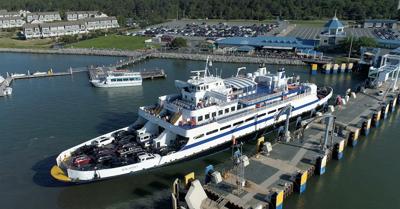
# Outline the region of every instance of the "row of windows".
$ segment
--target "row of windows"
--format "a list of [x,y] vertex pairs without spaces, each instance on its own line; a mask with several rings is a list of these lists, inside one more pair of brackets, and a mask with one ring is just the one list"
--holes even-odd
[[[256,116],[250,117],[243,121],[239,121],[235,123],[232,125],[228,125],[220,128],[219,131],[222,131],[232,127],[232,126],[234,127],[238,126],[243,123],[246,122],[253,120],[253,119],[262,117],[266,115],[266,113],[262,113],[262,114]],[[218,129],[216,129],[211,131],[210,131],[206,133],[206,135],[208,135],[218,132]],[[201,134],[199,135],[193,138],[196,139],[203,137],[205,134]],[[274,111],[270,111],[269,113],[275,112],[277,110],[272,110]]]
[[133,78],[123,78],[115,79],[111,79],[112,82],[118,82],[127,81],[131,81],[140,80],[140,78],[135,78],[137,77]]
[[[220,116],[224,114],[229,114],[227,113],[232,112],[236,110],[239,110],[243,107],[239,104],[236,108],[236,106],[232,106],[231,108],[227,108],[224,110],[219,110],[218,112],[218,116]],[[210,119],[210,114],[207,114],[203,116],[198,116],[197,120],[198,122],[203,121],[203,119],[207,120]],[[213,118],[217,116],[217,112],[213,112],[212,114],[211,112],[211,117]]]

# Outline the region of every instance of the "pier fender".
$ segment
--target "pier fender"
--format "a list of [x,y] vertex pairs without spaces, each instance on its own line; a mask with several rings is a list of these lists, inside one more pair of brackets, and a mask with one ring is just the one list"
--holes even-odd
[[278,136],[279,138],[283,136],[284,134],[284,130],[285,130],[284,126],[280,126],[278,129]]
[[333,113],[335,111],[335,107],[333,105],[329,105],[328,108],[329,112]]
[[176,178],[172,185],[171,201],[172,207],[174,209],[178,209],[178,204],[180,188],[179,185],[180,185],[180,181],[177,177],[177,180]]
[[400,94],[397,94],[397,97],[396,104],[400,104],[400,103],[397,103],[398,100],[399,102],[400,98]]
[[339,160],[343,158],[343,153],[345,145],[345,140],[343,139],[339,141],[340,142],[335,143],[333,152],[335,160]]
[[270,209],[281,209],[283,208],[284,192],[283,190],[280,190],[276,191],[272,194],[271,199],[271,205]]
[[298,171],[296,176],[296,180],[295,183],[296,189],[299,193],[300,194],[304,192],[305,192],[306,188],[306,185],[308,176],[308,172],[306,171]]
[[346,102],[347,103],[348,103],[350,98],[349,95],[346,95],[344,98],[344,99]]
[[381,111],[376,111],[378,112],[373,113],[372,120],[372,125],[375,127],[379,127],[379,123],[381,122],[379,122],[381,118]]
[[212,177],[211,175],[214,171],[214,166],[212,165],[208,165],[205,169],[205,184],[209,184],[207,183],[211,182],[211,177]]
[[385,104],[387,105],[383,105],[381,108],[381,113],[382,111],[381,115],[384,116],[381,118],[386,119],[388,114],[389,108],[389,104]]
[[355,147],[357,145],[358,141],[359,133],[359,129],[353,129],[355,130],[351,130],[349,136],[350,145],[353,147]]
[[350,95],[353,99],[356,99],[356,93],[355,92],[351,92]]
[[261,137],[257,139],[256,149],[256,153],[260,153],[262,151],[264,144],[265,140],[264,136]]
[[397,98],[396,96],[395,98],[390,100],[389,103],[389,110],[390,112],[394,112],[395,111],[395,107]]
[[371,123],[371,118],[368,117],[362,124],[362,132],[364,136],[368,136],[370,131]]
[[326,154],[318,157],[317,156],[316,163],[316,167],[317,167],[316,171],[318,175],[323,175],[325,173],[326,169],[327,160],[327,156]]
[[298,118],[297,116],[296,123],[296,127],[295,125],[296,129],[299,129],[301,127],[301,123],[302,119],[300,115]]
[[311,75],[316,75],[317,73],[318,65],[316,64],[312,64],[311,67]]
[[190,187],[190,183],[195,180],[195,173],[193,172],[190,173],[184,176],[184,184],[186,188],[189,188]]

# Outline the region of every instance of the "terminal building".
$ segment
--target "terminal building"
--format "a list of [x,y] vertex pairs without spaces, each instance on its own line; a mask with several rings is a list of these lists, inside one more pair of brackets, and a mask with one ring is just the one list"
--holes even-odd
[[320,46],[333,46],[338,44],[341,39],[342,41],[345,37],[346,39],[346,34],[344,30],[344,25],[338,19],[335,13],[335,16],[329,21],[325,24],[324,29],[321,33],[320,36]]
[[301,38],[289,37],[262,36],[257,37],[235,37],[220,39],[214,42],[217,49],[221,52],[227,53],[231,52],[246,53],[251,54],[257,52],[264,52],[269,50],[280,51],[290,51],[294,52],[301,51],[312,51],[315,47],[315,43],[314,41],[299,39]]

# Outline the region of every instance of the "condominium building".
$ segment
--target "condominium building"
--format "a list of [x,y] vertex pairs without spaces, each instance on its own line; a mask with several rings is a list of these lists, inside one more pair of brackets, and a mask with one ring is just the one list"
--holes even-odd
[[30,13],[26,15],[27,22],[30,23],[31,23],[36,20],[36,21],[43,22],[61,21],[61,17],[58,11],[54,11],[56,12],[40,12]]
[[14,16],[10,17],[0,17],[0,28],[4,29],[7,28],[11,28],[22,27],[25,23],[25,21],[19,16]]

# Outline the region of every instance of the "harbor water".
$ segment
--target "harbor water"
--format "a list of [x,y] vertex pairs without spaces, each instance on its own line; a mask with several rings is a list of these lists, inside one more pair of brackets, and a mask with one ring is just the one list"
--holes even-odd
[[[227,150],[181,163],[136,174],[88,184],[74,185],[67,185],[57,182],[50,177],[49,170],[54,163],[56,155],[66,149],[97,136],[128,125],[136,119],[137,115],[136,111],[139,106],[156,103],[158,96],[176,91],[174,79],[186,80],[190,75],[190,71],[203,69],[205,62],[167,59],[152,59],[137,64],[128,68],[135,70],[162,68],[168,74],[168,78],[144,81],[143,86],[126,88],[100,89],[91,87],[86,73],[79,73],[69,76],[15,81],[12,85],[14,95],[0,99],[0,208],[11,209],[15,208],[34,209],[83,209],[170,208],[169,195],[172,181],[191,171],[202,174],[205,167],[210,164],[216,165],[229,161],[231,152]],[[380,128],[375,130],[355,148],[346,150],[345,157],[340,163],[333,162],[328,166],[326,175],[313,179],[308,183],[306,192],[300,196],[295,195],[285,200],[284,207],[305,209],[324,208],[378,208],[384,206],[388,208],[400,208],[400,201],[397,196],[400,183],[396,180],[400,170],[400,164],[396,163],[397,149],[400,145],[399,119],[392,116]],[[91,65],[105,65],[114,63],[122,58],[91,56],[19,54],[20,53],[0,53],[0,74],[5,76],[6,72],[22,73],[40,71],[47,71],[50,67],[55,72],[65,71],[70,67],[81,67]],[[354,88],[363,80],[351,74],[326,75],[320,74],[311,77],[307,66],[276,66],[266,66],[270,72],[285,67],[288,75],[299,74],[303,80],[333,87],[337,93],[343,94],[348,88]],[[254,71],[258,65],[248,64],[213,63],[211,74],[216,72],[224,77],[235,75],[237,67],[246,66],[248,72]]]

